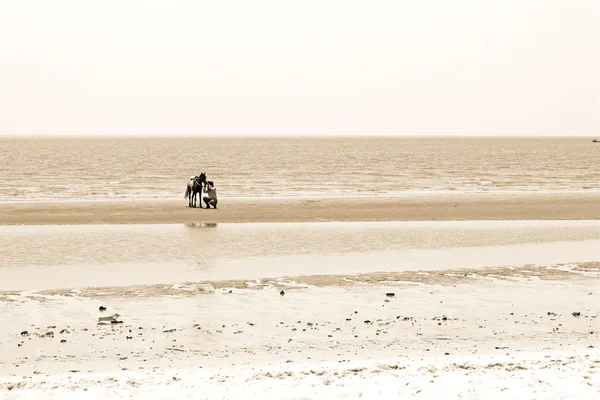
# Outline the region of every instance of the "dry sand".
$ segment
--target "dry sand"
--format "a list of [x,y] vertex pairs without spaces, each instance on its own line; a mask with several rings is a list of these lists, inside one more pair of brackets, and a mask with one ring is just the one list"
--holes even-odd
[[600,195],[565,194],[491,195],[477,195],[435,196],[402,198],[334,199],[306,200],[284,199],[229,200],[222,198],[218,209],[189,209],[186,201],[133,201],[8,203],[0,204],[0,224],[8,225],[19,224],[124,224],[147,223],[220,222],[278,222],[428,220],[565,220],[598,219],[600,215]]
[[[251,398],[391,398],[398,397],[435,398],[569,398],[592,399],[600,397],[600,313],[597,292],[600,266],[597,262],[577,265],[548,266],[446,272],[422,278],[412,274],[394,276],[364,275],[350,283],[347,277],[295,277],[274,281],[245,284],[230,282],[183,286],[167,295],[159,290],[139,291],[139,296],[101,295],[103,288],[74,291],[4,293],[0,311],[4,317],[0,332],[0,395],[5,399],[32,398]],[[98,317],[119,312],[123,324],[97,325]],[[104,313],[97,310],[100,305],[108,307]]]

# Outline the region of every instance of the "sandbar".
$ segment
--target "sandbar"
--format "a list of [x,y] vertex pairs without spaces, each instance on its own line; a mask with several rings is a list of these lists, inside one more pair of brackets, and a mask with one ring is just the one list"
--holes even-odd
[[204,222],[228,223],[269,222],[363,221],[494,220],[565,220],[598,219],[600,215],[600,195],[592,194],[464,195],[458,194],[449,196],[430,196],[387,198],[287,199],[220,199],[219,209],[188,208],[185,200],[152,200],[57,202],[0,203],[0,225],[95,224],[141,224]]

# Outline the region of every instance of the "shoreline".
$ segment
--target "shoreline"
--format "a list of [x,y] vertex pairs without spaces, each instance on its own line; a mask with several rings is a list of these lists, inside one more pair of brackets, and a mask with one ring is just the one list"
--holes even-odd
[[0,225],[61,225],[100,224],[154,224],[200,222],[227,223],[272,222],[336,222],[353,221],[357,222],[396,221],[508,220],[600,220],[600,194],[546,194],[504,195],[490,194],[486,195],[467,195],[370,198],[298,199],[221,199],[218,210],[194,209],[188,208],[185,200],[96,201],[68,202],[0,203]]

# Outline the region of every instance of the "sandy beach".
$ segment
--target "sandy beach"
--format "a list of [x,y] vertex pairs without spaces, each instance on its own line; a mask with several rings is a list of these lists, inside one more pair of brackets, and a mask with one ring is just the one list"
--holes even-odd
[[[600,266],[597,262],[584,264],[477,270],[454,270],[423,275],[385,274],[333,277],[291,277],[269,281],[205,283],[144,291],[134,286],[103,295],[107,289],[13,292],[1,293],[0,311],[5,316],[1,330],[0,388],[3,399],[40,398],[207,398],[365,398],[388,397],[480,399],[562,398],[599,399],[600,317],[597,294]],[[97,318],[118,313],[119,324],[99,324]]]
[[[4,317],[0,332],[0,393],[5,399],[126,398],[182,398],[219,399],[276,397],[282,399],[313,398],[447,398],[482,399],[561,398],[600,399],[600,314],[597,289],[600,276],[600,227],[596,219],[573,220],[565,196],[562,219],[535,219],[533,198],[503,208],[490,200],[480,209],[495,213],[496,220],[373,222],[301,222],[306,216],[287,215],[294,223],[237,223],[134,224],[147,216],[143,213],[122,216],[131,224],[107,224],[119,214],[107,208],[99,225],[91,225],[93,214],[83,206],[55,205],[79,210],[71,220],[84,223],[64,225],[48,215],[45,225],[3,226],[0,232],[7,250],[0,268],[0,312]],[[180,210],[181,215],[228,215],[229,205],[219,210]],[[250,205],[231,203],[231,211],[251,219]],[[443,220],[450,200],[430,201]],[[594,212],[593,198],[585,198],[574,208]],[[517,212],[524,220],[497,220]],[[195,258],[205,248],[211,249],[212,257]],[[9,207],[39,212],[31,204]],[[115,203],[121,212],[132,204]],[[323,201],[326,210],[338,201]]]
[[126,224],[147,223],[224,222],[292,222],[337,221],[470,220],[565,220],[598,219],[600,215],[600,196],[580,194],[472,195],[457,194],[452,196],[437,196],[353,199],[324,199],[304,200],[284,199],[222,200],[218,209],[190,209],[185,201],[147,201],[41,202],[19,203],[0,203],[0,225],[25,224],[43,225],[48,224]]

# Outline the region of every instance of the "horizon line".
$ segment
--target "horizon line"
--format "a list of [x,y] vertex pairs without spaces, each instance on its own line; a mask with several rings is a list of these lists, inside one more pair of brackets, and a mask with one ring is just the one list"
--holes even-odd
[[479,135],[463,134],[278,134],[235,134],[230,134],[0,134],[0,139],[52,139],[79,138],[102,139],[143,138],[232,138],[238,139],[251,138],[275,138],[279,139],[294,138],[374,138],[593,138],[598,136],[586,134],[567,134],[557,135],[527,134],[483,134]]

